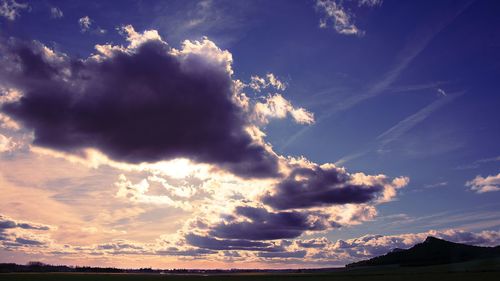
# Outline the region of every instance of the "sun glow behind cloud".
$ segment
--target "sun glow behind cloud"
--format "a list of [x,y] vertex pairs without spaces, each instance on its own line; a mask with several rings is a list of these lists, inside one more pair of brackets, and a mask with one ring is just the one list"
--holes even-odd
[[[95,45],[97,53],[80,62],[88,74],[103,65],[148,55],[152,51],[171,60],[176,60],[183,75],[198,77],[200,70],[214,72],[214,83],[221,79],[229,81],[227,102],[242,116],[242,132],[237,127],[227,128],[251,140],[247,145],[261,151],[251,157],[264,157],[262,161],[276,162],[276,171],[251,173],[254,158],[235,160],[218,156],[224,151],[209,151],[210,155],[193,160],[190,156],[200,152],[195,148],[186,147],[185,157],[168,156],[159,161],[142,152],[145,146],[138,149],[135,158],[108,150],[109,144],[82,146],[69,140],[70,148],[60,147],[56,139],[41,139],[47,129],[29,121],[23,116],[32,112],[22,112],[23,103],[32,98],[38,84],[16,84],[17,76],[36,81],[39,77],[16,71],[16,47],[28,48],[50,69],[57,69],[55,73],[39,72],[50,77],[46,83],[57,88],[59,82],[71,91],[80,91],[79,103],[85,96],[86,82],[78,80],[78,70],[68,64],[69,56],[55,51],[37,42],[30,46],[20,42],[9,42],[3,47],[11,50],[5,59],[9,67],[2,75],[9,77],[14,90],[5,90],[2,101],[4,108],[24,124],[23,133],[32,136],[24,140],[24,157],[37,160],[30,165],[45,163],[56,170],[67,163],[87,175],[77,181],[85,186],[87,177],[100,177],[97,184],[80,190],[61,191],[66,179],[61,175],[40,174],[37,179],[31,175],[25,178],[15,173],[8,173],[9,179],[18,185],[32,186],[36,182],[35,189],[43,194],[50,185],[51,191],[42,196],[53,206],[70,203],[73,216],[57,219],[41,216],[41,220],[56,225],[71,220],[70,226],[40,234],[40,241],[36,240],[38,231],[28,234],[34,239],[10,238],[19,241],[19,246],[3,243],[4,247],[51,256],[63,256],[77,260],[90,255],[111,260],[118,255],[155,255],[177,257],[187,260],[210,257],[222,263],[243,259],[256,263],[280,257],[286,264],[297,258],[312,258],[313,254],[286,240],[372,220],[376,215],[376,205],[392,200],[396,195],[396,189],[406,186],[408,179],[403,177],[392,180],[383,175],[371,176],[361,173],[351,174],[332,164],[319,165],[304,158],[296,158],[277,155],[265,140],[265,134],[261,127],[276,118],[281,119],[291,116],[294,121],[301,124],[312,124],[315,116],[303,108],[296,108],[280,93],[251,99],[245,92],[249,90],[258,93],[269,88],[278,91],[286,90],[285,83],[269,72],[264,79],[254,75],[248,84],[232,78],[232,55],[226,50],[222,50],[206,37],[200,41],[184,41],[180,49],[169,48],[154,29],[138,33],[128,24],[120,29],[128,42],[128,46],[112,45]],[[78,230],[93,236],[94,245],[77,244],[62,238],[74,230],[84,212],[90,221]],[[282,182],[286,179],[287,184],[310,185],[301,197],[311,200],[306,204],[282,204],[290,195]],[[175,226],[170,232],[145,224],[144,217],[159,222],[164,220],[157,212],[176,213]],[[130,225],[141,225],[151,238],[145,242],[138,231],[130,231]],[[104,209],[91,211],[88,199]],[[316,192],[324,192],[326,197],[318,201]],[[5,116],[3,124],[10,122]],[[144,106],[150,106],[146,98]],[[356,195],[361,192],[367,195]]]

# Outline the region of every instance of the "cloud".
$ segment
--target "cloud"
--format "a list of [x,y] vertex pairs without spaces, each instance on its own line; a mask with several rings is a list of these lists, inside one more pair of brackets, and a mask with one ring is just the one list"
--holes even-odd
[[43,231],[54,230],[53,226],[25,221],[16,220],[7,216],[0,214],[0,248],[10,249],[22,247],[37,247],[47,245],[51,243],[51,240],[46,236],[48,235],[37,233]]
[[19,3],[15,0],[2,0],[0,3],[0,16],[1,16],[11,21],[13,21],[18,17],[20,16],[20,10],[22,10],[29,9],[29,5],[26,3]]
[[384,0],[359,0],[358,5],[361,6],[365,6],[372,7],[381,6],[383,1]]
[[[38,232],[52,227],[31,222],[17,221],[1,215],[0,242],[0,248],[44,255],[87,258],[99,256],[117,256],[123,258],[130,256],[169,256],[174,257],[179,256],[195,258],[202,256],[213,261],[227,262],[227,257],[242,257],[247,262],[269,261],[274,259],[278,263],[286,264],[288,259],[299,259],[297,264],[320,265],[331,264],[339,265],[384,254],[396,248],[409,248],[418,243],[423,242],[428,235],[455,242],[483,246],[495,246],[500,244],[500,231],[493,231],[469,232],[458,229],[430,230],[425,232],[388,235],[369,234],[351,239],[332,241],[324,237],[309,239],[266,241],[257,241],[245,239],[221,239],[199,234],[189,233],[180,240],[168,236],[164,236],[149,243],[120,239],[114,239],[110,241],[87,245],[76,245],[69,243],[57,243],[48,236]],[[267,215],[261,210],[249,208],[242,212],[256,220],[256,216]]]
[[[270,212],[263,207],[237,206],[233,215],[226,221],[211,227],[210,235],[221,238],[230,239],[257,240],[269,240],[295,238],[299,236],[306,231],[320,231],[339,226],[335,223],[326,221],[328,217],[320,213],[291,211],[281,212]],[[237,220],[235,216],[239,216],[244,219]]]
[[212,250],[200,248],[186,249],[185,250],[176,248],[177,247],[170,247],[170,248],[163,250],[159,250],[154,253],[158,255],[173,256],[182,256],[191,257],[204,256],[217,253],[217,252]]
[[316,238],[305,240],[295,240],[295,242],[299,247],[304,248],[323,248],[331,242],[325,237],[320,237],[322,238]]
[[[135,50],[143,44],[149,41],[163,41],[159,34],[157,30],[147,30],[142,33],[136,32],[132,25],[126,25],[119,28],[119,31],[121,34],[126,36],[126,40],[130,43],[125,50],[123,47],[118,46],[104,45],[96,45],[97,51],[106,56],[111,57],[116,50],[126,51],[129,50]],[[188,40],[186,43],[190,43]],[[226,57],[225,60],[229,60]]]
[[316,0],[316,8],[320,10],[324,15],[324,17],[320,19],[320,28],[326,28],[330,25],[335,29],[337,33],[345,35],[353,35],[362,36],[365,32],[361,30],[354,24],[353,15],[342,6],[341,2],[334,0]]
[[[130,181],[123,174],[119,176],[119,181],[114,184],[119,188],[116,194],[116,198],[122,198],[138,203],[150,204],[159,205],[163,205],[189,210],[193,209],[190,203],[191,202],[182,200],[181,200],[178,195],[176,199],[172,194],[156,195],[152,195],[148,194],[150,187],[150,181],[143,179],[140,183],[134,184]],[[182,191],[182,187],[180,187],[174,191],[178,191],[177,195]],[[163,190],[166,192],[169,190],[165,189]]]
[[183,157],[199,162],[216,164],[241,176],[256,177],[277,176],[277,156],[262,143],[256,142],[248,132],[250,122],[242,108],[233,101],[232,60],[230,53],[221,50],[207,39],[200,41],[185,41],[181,50],[172,49],[153,32],[147,31],[141,34],[129,29],[127,39],[130,43],[128,47],[101,45],[96,46],[98,53],[85,60],[73,59],[63,54],[49,53],[46,47],[38,43],[28,43],[12,40],[3,46],[6,57],[5,65],[11,65],[1,76],[24,93],[19,101],[3,103],[1,109],[14,119],[34,131],[34,144],[40,146],[77,154],[86,148],[96,148],[113,159],[131,163],[150,162]]
[[[63,15],[63,11],[57,7],[52,7],[50,8],[51,18],[55,19],[62,18],[64,14]],[[89,26],[90,24],[90,18],[89,20]],[[80,26],[81,24],[79,20]]]
[[284,249],[277,247],[272,243],[268,242],[254,241],[238,239],[233,239],[229,240],[225,239],[217,239],[212,237],[193,234],[186,235],[185,239],[188,244],[201,248],[215,250],[234,250],[257,251],[279,251]]
[[[157,30],[136,31],[132,26],[123,26],[120,31],[128,45],[96,44],[96,52],[84,60],[53,51],[37,41],[28,42],[12,39],[0,42],[2,66],[0,73],[2,90],[0,110],[32,135],[33,144],[28,151],[48,164],[47,157],[61,158],[75,164],[83,164],[102,180],[103,173],[118,179],[113,190],[100,189],[102,182],[90,184],[96,189],[89,190],[88,179],[54,179],[46,184],[37,182],[33,186],[72,187],[50,193],[50,198],[72,203],[71,208],[94,218],[85,235],[99,232],[92,245],[64,248],[59,244],[51,246],[52,251],[83,255],[152,255],[177,256],[200,255],[225,256],[219,251],[234,251],[260,259],[307,257],[308,252],[318,248],[304,244],[305,251],[286,239],[293,239],[371,220],[377,215],[376,205],[392,200],[398,189],[408,184],[408,179],[348,172],[331,164],[318,165],[303,159],[277,155],[265,140],[265,134],[260,127],[273,119],[290,117],[299,123],[314,123],[314,115],[303,108],[297,108],[280,93],[251,99],[242,92],[250,86],[233,79],[233,55],[206,38],[196,41],[184,41],[179,49],[172,48],[160,36]],[[132,223],[140,230],[131,230],[127,235],[150,237],[159,233],[157,225],[168,222],[164,212],[176,212],[176,220],[167,227],[169,232],[177,230],[171,244],[164,240],[151,243],[108,242],[110,227],[123,232],[125,224]],[[89,203],[73,206],[87,200],[105,206],[105,212],[88,211]],[[283,88],[274,75],[266,75],[266,87]],[[115,210],[117,204],[127,206]],[[82,227],[78,222],[78,233]]]
[[432,188],[443,187],[448,185],[448,182],[444,181],[443,181],[441,182],[440,182],[429,184],[424,185],[424,188],[428,189]]
[[[470,232],[454,229],[449,229],[445,230],[431,230],[426,232],[416,233],[410,233],[394,235],[380,235],[368,234],[360,237],[344,240],[338,240],[335,242],[326,240],[321,243],[322,247],[310,249],[309,257],[318,262],[323,261],[337,262],[339,264],[344,264],[385,254],[396,248],[402,249],[406,249],[424,241],[428,236],[432,236],[454,242],[482,246],[497,246],[500,242],[500,231],[494,231]],[[300,245],[306,243],[311,240],[296,240],[295,244]]]
[[41,245],[45,244],[44,241],[37,240],[33,239],[29,239],[20,237],[16,237],[18,238],[15,238],[15,242],[19,244],[26,245]]
[[495,156],[497,157],[493,157],[481,159],[475,161],[471,164],[463,165],[458,166],[456,169],[460,170],[469,169],[473,169],[477,168],[481,165],[487,163],[495,162],[499,162],[500,160],[500,156]]
[[485,178],[481,176],[476,176],[473,180],[469,181],[466,182],[466,186],[470,187],[471,190],[476,192],[477,193],[484,193],[489,192],[500,191],[500,173],[496,175],[487,176],[486,178]]
[[[105,34],[107,31],[107,30],[100,28],[102,27],[97,26],[94,28],[91,27],[94,25],[94,21],[88,16],[83,16],[85,17],[81,17],[78,21],[80,28],[81,32],[83,33],[90,32],[94,34],[101,35]],[[61,13],[62,15],[62,10]]]
[[14,149],[15,148],[15,144],[10,137],[8,137],[2,134],[0,134],[0,153],[4,152],[8,152]]
[[376,141],[379,141],[381,147],[383,147],[394,141],[402,135],[417,125],[425,120],[435,111],[446,105],[451,102],[458,97],[464,94],[466,92],[459,92],[452,95],[445,96],[435,101],[421,109],[415,113],[409,116],[378,136]]
[[[391,85],[397,80],[400,75],[412,62],[428,45],[437,34],[438,34],[450,24],[474,2],[470,1],[451,9],[444,14],[440,14],[434,13],[434,17],[431,18],[431,24],[427,23],[415,30],[414,35],[405,45],[403,49],[396,55],[396,61],[392,67],[377,80],[370,84],[366,89],[362,89],[361,93],[351,95],[345,100],[338,102],[325,113],[317,118],[315,124],[317,125],[326,120],[335,114],[349,109],[368,99],[376,97],[390,89]],[[301,137],[308,131],[310,127],[305,127],[287,139],[287,140],[280,149],[284,149]]]
[[252,89],[257,92],[261,92],[264,89],[269,88],[273,88],[277,90],[284,91],[287,87],[286,83],[280,80],[272,73],[267,73],[265,77],[261,77],[256,75],[252,76],[251,75],[251,80],[248,86]]
[[189,38],[199,38],[207,35],[219,43],[225,45],[236,40],[242,36],[249,27],[255,24],[254,17],[257,12],[258,3],[230,1],[199,0],[201,1],[181,1],[173,3],[159,3],[155,7],[155,13],[150,16],[154,19],[152,25],[163,31],[168,34],[171,41],[176,42]]
[[78,21],[81,31],[81,32],[85,32],[89,31],[89,30],[91,26],[93,21],[87,16],[83,16],[85,17],[81,17]]
[[369,147],[362,150],[343,157],[335,163],[339,165],[360,157],[371,151],[375,146],[378,152],[383,152],[389,144],[397,140],[402,136],[419,124],[423,122],[436,111],[466,93],[463,90],[462,92],[454,93],[446,96],[442,96],[435,101],[422,108],[413,114],[400,121],[396,124],[376,137],[375,141],[370,144]]
[[44,255],[84,258],[88,260],[92,257],[104,257],[116,256],[125,259],[129,256],[141,257],[146,258],[150,256],[162,256],[196,258],[201,256],[212,261],[228,262],[227,257],[240,258],[246,262],[265,262],[273,260],[279,264],[285,264],[291,259],[297,259],[297,264],[318,265],[343,265],[347,263],[384,254],[396,248],[406,249],[424,241],[428,235],[455,242],[481,246],[495,246],[500,244],[500,231],[493,231],[469,232],[458,229],[430,230],[425,232],[388,235],[369,234],[351,239],[332,241],[324,237],[305,239],[270,241],[254,241],[242,239],[222,239],[191,233],[186,235],[181,241],[165,236],[151,243],[147,243],[121,239],[114,239],[110,241],[87,245],[74,245],[70,243],[60,244],[46,236],[32,232],[28,232],[24,229],[20,229],[16,232],[12,232],[2,236],[0,231],[0,248]]
[[267,258],[279,258],[280,260],[286,258],[304,258],[307,253],[307,251],[303,250],[299,250],[297,251],[293,251],[273,252],[266,252],[258,253],[257,255],[258,257]]
[[320,166],[312,164],[310,167],[298,167],[292,170],[288,177],[275,186],[273,191],[266,194],[262,199],[264,203],[281,210],[286,209],[308,208],[335,205],[340,205],[352,203],[357,204],[366,203],[378,198],[387,197],[383,200],[390,200],[395,194],[395,189],[405,186],[408,182],[408,178],[397,178],[391,181],[385,175],[369,176],[361,173],[353,174],[349,174],[343,168],[339,168],[331,164]]
[[314,114],[301,107],[297,108],[295,107],[287,100],[280,94],[275,94],[273,95],[269,95],[265,98],[264,102],[257,102],[254,106],[254,119],[260,124],[265,124],[269,123],[269,119],[272,118],[282,119],[287,117],[289,114],[294,120],[294,121],[300,124],[314,124]]
[[19,130],[20,128],[19,124],[11,119],[10,117],[4,114],[0,113],[0,128],[12,130]]
[[0,214],[0,231],[7,229],[18,228],[24,229],[41,230],[47,230],[51,229],[51,227],[47,225],[40,224],[22,221],[15,220],[7,216],[3,215]]

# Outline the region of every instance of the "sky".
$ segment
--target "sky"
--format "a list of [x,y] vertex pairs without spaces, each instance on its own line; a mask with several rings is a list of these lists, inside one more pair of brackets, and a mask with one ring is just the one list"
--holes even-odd
[[338,266],[386,253],[394,248],[408,248],[430,235],[457,242],[487,246],[500,245],[500,32],[500,2],[483,0],[402,1],[382,0],[227,1],[223,0],[179,1],[43,1],[0,0],[0,262],[40,261],[53,264],[166,268],[293,268]]

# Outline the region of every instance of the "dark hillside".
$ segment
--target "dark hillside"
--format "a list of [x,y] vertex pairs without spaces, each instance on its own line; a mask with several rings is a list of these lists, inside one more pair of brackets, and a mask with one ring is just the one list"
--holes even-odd
[[482,259],[500,258],[500,246],[494,247],[481,247],[451,242],[433,237],[429,236],[424,242],[416,245],[409,249],[392,251],[384,255],[370,259],[349,264],[347,267],[371,266],[390,265],[415,266],[432,265],[454,263]]

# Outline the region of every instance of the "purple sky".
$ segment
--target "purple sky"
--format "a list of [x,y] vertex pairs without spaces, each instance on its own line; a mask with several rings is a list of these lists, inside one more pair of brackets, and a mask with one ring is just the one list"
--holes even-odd
[[500,107],[499,4],[495,1],[406,1],[386,0],[224,1],[26,1],[0,0],[0,262],[44,261],[49,263],[130,267],[193,268],[276,268],[337,266],[422,242],[429,235],[476,245],[500,245]]

